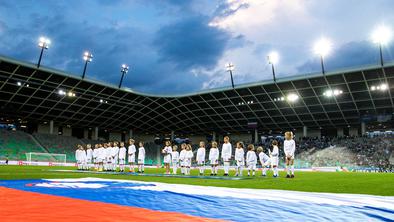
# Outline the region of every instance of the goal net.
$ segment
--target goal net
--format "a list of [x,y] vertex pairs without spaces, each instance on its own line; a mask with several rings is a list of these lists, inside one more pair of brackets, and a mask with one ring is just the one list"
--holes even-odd
[[30,164],[38,162],[49,162],[61,164],[65,164],[66,162],[66,154],[45,153],[44,153],[30,152],[25,154],[27,162]]

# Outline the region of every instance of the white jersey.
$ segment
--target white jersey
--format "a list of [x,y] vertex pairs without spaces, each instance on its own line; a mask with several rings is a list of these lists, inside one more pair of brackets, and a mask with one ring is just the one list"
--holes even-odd
[[245,165],[244,150],[243,148],[236,148],[235,151],[235,155],[234,157],[236,161],[236,165],[239,166],[243,166]]
[[140,164],[144,164],[145,158],[145,151],[144,147],[139,147],[138,152],[138,163]]
[[246,156],[246,160],[249,166],[251,164],[256,164],[257,162],[257,157],[255,152],[251,150],[247,152]]
[[111,158],[112,156],[111,152],[112,154],[112,147],[108,147],[106,148],[105,149],[105,156],[107,160]]
[[92,154],[93,159],[97,159],[98,157],[98,148],[94,148]]
[[218,164],[219,154],[219,149],[217,148],[211,148],[209,154],[209,160],[211,164]]
[[117,159],[119,154],[119,147],[115,146],[114,148],[113,146],[111,152],[112,158]]
[[260,152],[259,155],[260,162],[262,166],[266,164],[268,160],[269,161],[270,160],[269,156],[264,153],[265,152]]
[[199,148],[198,148],[196,156],[196,160],[198,163],[202,163],[205,162],[205,157],[206,153],[205,148],[201,147]]
[[84,162],[84,160],[85,162],[87,158],[86,155],[86,151],[84,150],[80,150],[80,161]]
[[77,162],[80,162],[81,161],[80,157],[81,159],[80,155],[80,151],[78,148],[75,152],[75,158]]
[[273,149],[271,153],[271,159],[272,165],[278,166],[279,160],[279,150],[278,146],[273,146]]
[[164,155],[164,163],[171,163],[171,159],[172,147],[170,146],[165,146],[162,151],[162,152]]
[[184,149],[182,150],[181,151],[179,156],[179,160],[182,161],[185,159],[186,150]]
[[126,148],[125,147],[121,147],[120,149],[119,147],[119,159],[123,160],[126,159]]
[[106,149],[102,147],[98,148],[97,154],[98,152],[98,157],[102,162],[106,157]]
[[86,152],[86,157],[89,161],[90,160],[93,158],[93,150],[91,149],[87,149]]
[[222,150],[221,154],[223,161],[227,161],[226,162],[230,161],[232,153],[232,147],[231,143],[224,143],[222,146]]
[[287,156],[294,157],[295,149],[295,141],[292,139],[288,140],[285,140],[283,146],[284,144],[284,151],[286,158]]
[[179,158],[180,155],[178,151],[172,151],[171,155],[172,159],[172,163],[173,162],[177,163],[179,161],[180,157]]
[[136,148],[134,144],[132,146],[131,144],[128,148],[128,155],[130,156],[131,155],[135,155],[136,151]]

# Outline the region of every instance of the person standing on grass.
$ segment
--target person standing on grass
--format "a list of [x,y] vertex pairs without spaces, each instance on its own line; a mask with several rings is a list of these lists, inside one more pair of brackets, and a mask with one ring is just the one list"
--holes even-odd
[[136,149],[135,145],[133,144],[135,143],[134,139],[129,139],[128,156],[128,161],[130,166],[129,171],[130,172],[134,172],[135,157]]
[[172,160],[172,162],[173,174],[177,174],[177,170],[179,162],[179,152],[177,151],[178,147],[177,145],[173,145],[172,150],[171,156]]
[[232,146],[230,142],[230,138],[227,136],[225,136],[224,139],[224,143],[222,146],[221,156],[223,161],[224,169],[224,176],[229,176],[229,172],[231,160],[232,150]]
[[163,163],[164,161],[165,170],[166,170],[165,174],[170,174],[171,155],[172,152],[171,143],[170,141],[166,141],[165,143],[165,147],[162,150],[162,154],[164,155],[164,159]]
[[236,143],[235,156],[234,156],[236,163],[236,172],[235,176],[242,176],[243,172],[243,170],[245,162],[244,145],[243,143],[239,141],[239,142]]
[[204,173],[205,167],[204,168],[205,162],[205,156],[206,154],[205,143],[204,141],[200,141],[198,150],[197,151],[196,160],[199,167],[199,174],[201,177]]
[[144,144],[141,140],[139,143],[138,156],[138,172],[140,173],[144,173],[145,154]]
[[124,145],[124,142],[120,142],[119,155],[118,154],[119,160],[119,164],[121,173],[122,172],[124,172],[125,168],[126,153],[126,149]]
[[293,133],[290,131],[286,132],[285,133],[285,140],[283,146],[284,147],[285,159],[287,175],[286,178],[294,178],[294,160],[295,146],[295,142],[293,139]]
[[212,144],[212,146],[209,153],[209,159],[211,166],[211,176],[216,176],[218,171],[218,165],[219,155],[219,151],[217,146],[217,142],[213,141]]

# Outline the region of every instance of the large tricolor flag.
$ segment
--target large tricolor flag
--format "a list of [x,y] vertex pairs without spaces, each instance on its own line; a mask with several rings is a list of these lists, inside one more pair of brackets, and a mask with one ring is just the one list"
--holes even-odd
[[0,181],[0,221],[142,221],[212,221],[217,220],[240,221],[370,221],[394,221],[394,197],[389,197],[366,195],[317,193],[275,190],[245,189],[227,188],[146,182],[92,178],[82,178],[79,179],[23,180]]

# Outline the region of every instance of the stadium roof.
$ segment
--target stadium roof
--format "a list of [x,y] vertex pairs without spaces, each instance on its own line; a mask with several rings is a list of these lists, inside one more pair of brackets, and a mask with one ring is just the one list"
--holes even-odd
[[[59,124],[68,125],[75,127],[98,127],[113,130],[122,130],[133,129],[139,132],[160,133],[175,131],[188,133],[229,132],[245,132],[249,130],[248,123],[257,123],[258,130],[280,130],[297,129],[306,126],[310,128],[325,128],[354,126],[360,124],[361,118],[379,115],[393,115],[394,64],[388,64],[383,68],[379,66],[372,66],[327,73],[325,77],[321,74],[313,74],[294,76],[289,78],[277,79],[277,82],[269,81],[258,82],[250,84],[236,85],[235,89],[223,88],[180,95],[151,95],[112,85],[90,79],[86,79],[57,70],[43,67],[37,69],[35,64],[27,63],[0,56],[0,115],[42,122],[52,120]],[[339,96],[328,97],[323,94],[329,89],[343,91]],[[290,94],[298,94],[298,100],[292,102],[285,99]],[[382,84],[388,84],[388,90],[372,90]],[[69,92],[75,93],[75,96],[67,96]]]

